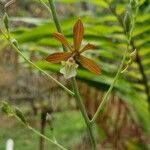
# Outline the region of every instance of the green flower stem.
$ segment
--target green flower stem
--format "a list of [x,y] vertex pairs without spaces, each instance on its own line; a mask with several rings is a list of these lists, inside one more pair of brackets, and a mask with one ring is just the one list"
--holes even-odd
[[6,39],[12,47],[21,57],[25,59],[25,61],[29,63],[29,64],[33,66],[48,77],[48,78],[52,80],[65,90],[67,92],[72,95],[73,95],[75,94],[71,91],[58,81],[45,71],[39,67],[27,58],[25,57],[23,53],[22,53],[18,47],[13,44],[10,38],[10,34],[9,37],[6,36],[0,28],[0,30]]
[[28,128],[29,129],[37,135],[41,136],[43,138],[48,141],[52,143],[58,147],[62,150],[68,150],[65,148],[56,141],[57,140],[54,141],[46,136],[42,134],[30,126],[27,126]]
[[108,98],[116,82],[120,75],[125,61],[127,56],[127,53],[129,49],[129,43],[131,42],[128,41],[127,47],[125,51],[120,65],[117,72],[115,77],[114,78],[112,83],[107,92],[102,100],[102,101],[99,106],[96,112],[90,122],[92,123],[95,122],[98,117],[100,113]]
[[109,8],[116,17],[118,20],[120,24],[123,28],[125,34],[126,34],[127,40],[127,47],[124,54],[122,61],[119,67],[115,77],[110,87],[102,100],[102,101],[93,117],[91,121],[91,122],[95,122],[95,121],[98,117],[100,113],[102,108],[105,104],[105,103],[107,100],[115,84],[121,73],[123,66],[124,63],[126,59],[128,50],[132,40],[132,35],[135,24],[135,19],[138,12],[138,8],[136,11],[133,17],[132,27],[131,27],[129,35],[128,33],[127,35],[124,27],[122,22],[120,18],[117,14],[115,10],[115,9],[112,8],[107,0],[104,1],[108,4]]
[[53,1],[54,0],[48,0],[49,2],[50,7],[53,19],[54,19],[54,22],[58,32],[61,33],[62,33],[62,32],[61,28],[60,23],[57,16],[58,16],[57,13],[55,5]]
[[46,136],[42,134],[38,131],[30,126],[26,120],[22,112],[19,108],[15,107],[15,109],[8,104],[7,101],[2,101],[2,105],[0,106],[3,113],[4,113],[8,116],[10,117],[14,117],[22,124],[33,132],[37,135],[40,136],[46,140],[50,142],[61,149],[62,150],[67,150],[66,148],[59,144],[56,140],[57,139],[53,139],[53,140]]
[[[92,149],[95,150],[96,150],[96,141],[94,137],[94,135],[92,129],[92,124],[91,124],[88,116],[83,103],[79,92],[75,76],[74,78],[71,78],[72,85],[74,92],[75,95],[74,96],[77,104],[80,110],[83,117],[88,130],[89,135],[92,146]],[[53,0],[48,0],[50,5],[51,10],[54,21],[56,27],[58,32],[62,33],[62,32],[59,20],[57,16],[56,8],[54,4]],[[66,51],[66,49],[63,45],[63,50]]]
[[41,4],[42,2],[43,5],[48,11],[49,12],[51,13],[51,10],[43,0],[39,0]]
[[86,124],[90,139],[93,149],[94,150],[96,150],[96,142],[92,129],[92,124],[91,124],[88,116],[83,103],[78,89],[77,83],[75,78],[72,78],[71,80],[72,82],[72,86],[75,94],[74,98],[75,97],[77,104],[81,112],[84,119],[85,123]]
[[20,122],[30,130],[36,134],[37,135],[41,137],[50,142],[58,147],[62,150],[68,150],[61,145],[55,140],[53,140],[46,136],[42,134],[38,131],[30,126],[31,125],[26,124],[23,122],[21,120],[17,115],[16,117],[16,114],[12,112],[13,113],[12,117],[13,116]]
[[39,67],[31,61],[25,57],[23,53],[10,41],[10,45],[18,52],[16,53],[19,53],[26,61],[37,69],[48,77],[56,83],[61,87],[67,92],[72,95],[73,95],[75,94],[71,91],[58,81],[45,71]]
[[[54,0],[48,0],[49,2],[50,7],[53,19],[58,32],[61,33],[62,33],[62,31],[59,20],[57,16],[57,13],[55,5],[53,1]],[[67,50],[63,44],[62,46],[64,51],[68,51]]]

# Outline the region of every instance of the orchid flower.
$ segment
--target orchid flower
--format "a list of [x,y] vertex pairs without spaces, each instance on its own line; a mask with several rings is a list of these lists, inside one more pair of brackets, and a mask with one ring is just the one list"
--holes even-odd
[[101,70],[97,64],[92,60],[82,55],[81,54],[86,51],[94,48],[95,47],[94,45],[89,43],[87,44],[82,48],[81,49],[81,45],[84,33],[84,27],[82,21],[79,19],[78,19],[73,28],[73,46],[70,44],[69,43],[65,37],[60,33],[54,33],[54,37],[65,46],[65,47],[69,49],[69,52],[59,52],[51,54],[46,58],[47,61],[53,63],[58,63],[62,62],[63,67],[64,66],[60,71],[64,76],[66,79],[76,76],[76,70],[78,66],[77,64],[79,63],[80,64],[85,68],[93,73],[97,74],[98,76],[101,72]]

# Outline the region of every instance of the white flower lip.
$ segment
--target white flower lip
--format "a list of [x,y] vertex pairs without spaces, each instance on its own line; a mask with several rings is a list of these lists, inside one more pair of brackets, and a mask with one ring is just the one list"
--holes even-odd
[[78,64],[76,64],[76,63],[72,57],[70,58],[65,62],[66,61],[62,61],[62,65],[64,66],[61,70],[60,68],[60,73],[62,73],[64,75],[65,79],[68,79],[72,77],[75,77],[77,73],[76,68],[77,70]]

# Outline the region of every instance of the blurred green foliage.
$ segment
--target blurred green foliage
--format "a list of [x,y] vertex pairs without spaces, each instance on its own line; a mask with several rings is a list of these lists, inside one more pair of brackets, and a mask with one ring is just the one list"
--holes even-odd
[[[96,50],[90,51],[84,54],[93,59],[101,66],[102,70],[102,75],[98,76],[86,71],[81,67],[78,71],[77,79],[85,82],[99,90],[106,91],[111,83],[115,75],[118,66],[122,58],[122,55],[126,47],[126,39],[122,27],[119,23],[116,16],[111,12],[107,3],[103,0],[56,0],[56,5],[58,10],[58,14],[61,20],[61,25],[64,33],[68,40],[72,42],[72,27],[75,21],[80,17],[85,25],[85,35],[83,45],[88,42],[96,44]],[[34,11],[32,15],[31,13],[28,17],[21,16],[21,12],[18,16],[12,17],[10,13],[10,19],[12,23],[17,24],[11,27],[11,34],[19,43],[22,51],[26,56],[30,56],[31,52],[35,52],[39,59],[38,61],[35,61],[36,64],[50,73],[54,73],[59,74],[60,65],[57,65],[48,63],[42,60],[49,54],[58,51],[62,51],[61,44],[56,41],[52,36],[52,33],[57,32],[52,19],[53,18],[46,16],[43,17],[34,15]],[[114,92],[122,99],[127,102],[132,109],[133,117],[142,127],[146,134],[150,135],[150,117],[149,108],[147,100],[147,96],[145,92],[145,85],[143,84],[142,77],[137,61],[135,60],[126,72],[120,77],[115,85],[113,92]],[[148,85],[150,88],[150,35],[150,7],[149,0],[139,0],[140,7],[138,15],[136,19],[136,25],[133,34],[133,38],[134,44],[140,56],[144,72],[148,80]],[[117,15],[123,18],[124,13],[128,2],[128,0],[109,0],[110,6],[115,9]],[[30,1],[22,3],[22,1],[18,1],[18,5],[23,7],[27,14],[25,6],[29,4],[40,6],[41,5],[38,0],[34,1]],[[19,59],[20,64],[25,67],[27,66],[26,61]],[[129,141],[129,144],[130,149],[136,149]],[[4,42],[0,46],[0,50],[7,44]],[[45,7],[41,7],[40,9],[35,10],[36,13]],[[131,46],[131,53],[134,49]],[[61,7],[66,7],[66,9],[61,9]],[[47,14],[47,11],[42,13]],[[128,62],[129,56],[126,62]],[[2,39],[2,34],[0,36]],[[71,11],[69,14],[69,10]],[[62,15],[67,14],[64,16]]]

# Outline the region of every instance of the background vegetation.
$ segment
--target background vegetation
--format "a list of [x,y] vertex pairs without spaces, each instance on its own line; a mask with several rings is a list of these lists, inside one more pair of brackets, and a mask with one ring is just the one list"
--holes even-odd
[[[150,6],[149,0],[139,0],[139,11],[136,19],[136,23],[130,47],[130,52],[137,50],[134,61],[127,71],[121,75],[114,87],[113,91],[102,112],[101,116],[97,119],[95,127],[95,134],[97,138],[99,148],[106,149],[115,149],[122,150],[126,149],[133,150],[146,150],[150,149],[150,66],[150,24]],[[87,138],[85,125],[80,113],[72,97],[64,92],[60,87],[51,81],[45,76],[28,64],[9,46],[7,42],[0,33],[0,100],[7,100],[12,104],[17,106],[21,109],[32,126],[36,128],[45,134],[51,137],[55,135],[59,143],[70,149],[91,149]],[[96,44],[96,50],[86,52],[87,57],[93,58],[102,69],[102,74],[97,76],[85,70],[81,66],[78,72],[77,78],[78,80],[79,90],[82,96],[89,117],[93,116],[103,96],[111,84],[126,48],[126,39],[124,31],[123,21],[124,13],[129,3],[128,0],[55,0],[56,6],[63,32],[70,42],[72,38],[72,27],[75,21],[80,17],[85,26],[85,36],[83,44],[88,42]],[[37,0],[18,0],[7,9],[10,18],[11,36],[15,38],[18,42],[23,54],[60,81],[70,89],[72,88],[69,80],[66,81],[59,72],[60,66],[48,63],[43,61],[48,54],[62,50],[61,45],[51,36],[56,30],[53,21],[45,7]],[[42,150],[44,144],[46,149],[57,149],[56,147],[40,138],[26,129],[13,118],[11,119],[1,113],[0,116],[0,149],[4,149],[6,140],[11,137],[15,143],[15,150],[29,150],[38,149]],[[2,17],[4,13],[4,6],[7,2],[0,0],[0,14],[1,18],[0,26],[4,31],[4,26],[2,21]],[[47,112],[52,116],[50,125],[46,124],[45,115]],[[125,67],[129,60],[129,56],[127,57]]]

